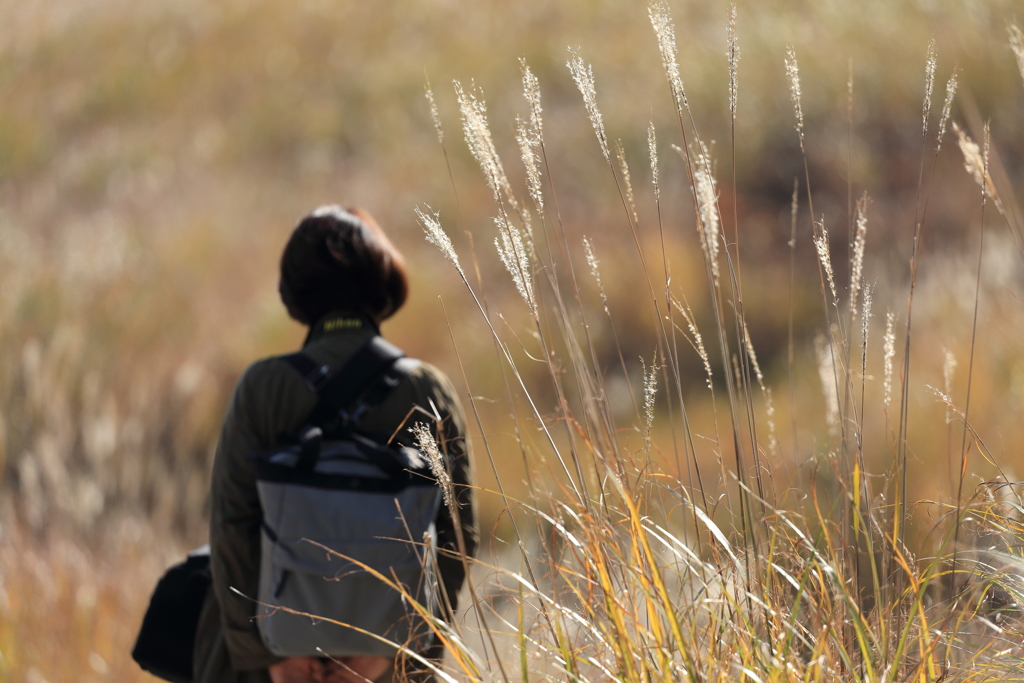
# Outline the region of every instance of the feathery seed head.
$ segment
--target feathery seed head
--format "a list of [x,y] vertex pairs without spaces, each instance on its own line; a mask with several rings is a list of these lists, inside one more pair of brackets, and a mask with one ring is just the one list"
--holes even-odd
[[586,258],[592,274],[597,283],[606,315],[610,316],[610,311],[608,305],[608,301],[601,279],[599,269],[599,262],[593,252],[591,242],[584,236],[583,241]]
[[499,237],[495,239],[495,245],[502,262],[512,277],[517,289],[533,314],[536,310],[532,282],[532,275],[530,267],[530,260],[522,239],[520,231],[508,220],[507,216],[494,217],[499,233]]
[[799,135],[801,146],[802,148],[804,141],[804,120],[801,101],[801,89],[798,63],[795,51],[790,45],[787,49],[785,61],[785,65],[796,118],[796,129]]
[[653,122],[649,122],[648,133],[648,142],[650,159],[650,163],[652,175],[652,182],[654,186],[655,197],[656,201],[660,201],[660,191],[658,171],[658,160],[657,145],[655,127]]
[[941,149],[942,143],[951,112],[951,108],[958,85],[958,75],[956,67],[953,73],[947,83],[946,88],[945,98],[941,114],[939,127],[937,135],[938,144],[937,145],[936,154]]
[[868,201],[866,192],[857,203],[856,231],[851,261],[851,282],[850,286],[851,306],[856,307],[858,295],[861,289],[867,225],[866,212]]
[[707,382],[709,389],[713,389],[712,375],[712,371],[707,353],[700,333],[696,325],[691,309],[687,306],[682,305],[679,301],[673,298],[672,301],[673,306],[682,314],[692,337],[691,342],[702,361],[707,375]]
[[730,79],[729,92],[730,110],[733,121],[735,122],[737,109],[737,68],[740,57],[736,29],[737,9],[735,0],[730,5],[727,33],[728,37],[728,51]]
[[1017,25],[1011,23],[1008,27],[1010,45],[1015,57],[1020,74],[1024,79],[1024,34]]
[[629,170],[622,145],[621,140],[616,140],[615,147],[616,155],[623,178],[624,182],[627,201],[633,217],[634,223],[638,223],[638,220],[635,203]]
[[667,3],[663,0],[657,0],[648,7],[649,16],[657,39],[662,60],[670,85],[677,109],[686,105],[686,99],[678,64],[674,27]]
[[866,351],[870,327],[869,324],[871,318],[871,314],[873,291],[873,287],[869,284],[864,290],[864,297],[861,318],[862,346]]
[[524,96],[528,103],[530,108],[530,127],[538,145],[539,145],[543,137],[543,129],[541,99],[538,79],[531,71],[527,65],[525,59],[520,59],[523,78]]
[[459,81],[453,81],[462,118],[464,134],[468,147],[483,171],[487,182],[494,194],[495,201],[500,201],[502,193],[513,208],[518,211],[518,204],[515,199],[511,187],[492,139],[487,118],[486,104],[480,91],[474,88],[466,92]]
[[534,128],[517,116],[517,132],[516,137],[526,172],[528,191],[536,206],[539,213],[543,214],[544,203],[541,179],[539,148],[539,139]]
[[441,226],[439,220],[439,214],[427,206],[428,214],[418,207],[414,209],[419,221],[424,229],[427,240],[439,249],[444,256],[453,264],[461,276],[466,278],[459,262],[458,256],[448,236]]
[[653,358],[649,371],[641,356],[641,362],[643,367],[644,379],[644,398],[645,428],[643,436],[645,447],[645,452],[649,453],[651,444],[651,432],[654,416],[654,410],[657,387],[657,369],[658,365],[657,354],[657,350],[654,351]]
[[570,58],[567,64],[573,79],[583,97],[584,103],[604,157],[610,165],[610,154],[602,117],[596,103],[596,91],[593,73],[591,64],[585,65],[578,51],[569,48]]
[[695,156],[697,160],[696,179],[696,192],[701,220],[701,243],[711,267],[714,280],[717,284],[720,275],[717,257],[719,246],[720,219],[718,209],[718,203],[717,184],[713,174],[713,165],[709,154],[704,150]]
[[930,113],[932,95],[934,87],[934,80],[937,62],[936,41],[932,39],[928,43],[926,62],[926,69],[925,92],[923,104],[923,127],[922,132],[923,136],[927,136],[928,120]]
[[441,488],[445,505],[451,510],[454,500],[452,482],[446,464],[446,459],[440,451],[436,442],[429,428],[424,423],[416,423],[409,430],[413,435],[418,447],[426,456],[431,472]]
[[820,222],[816,223],[816,233],[813,239],[818,256],[824,270],[833,298],[834,303],[837,299],[837,293],[830,257],[830,250],[827,230],[824,223],[824,215]]
[[432,89],[428,80],[425,86],[425,95],[428,101],[431,115],[437,134],[439,142],[443,145],[444,141],[444,133],[441,120]]
[[744,346],[759,384],[764,391],[764,378],[757,359],[749,332],[749,328],[744,320],[742,326],[744,337]]
[[991,180],[988,176],[987,161],[987,143],[985,154],[981,149],[954,121],[953,129],[958,136],[959,147],[964,157],[965,168],[974,178],[983,191],[985,195],[989,197],[993,196]]
[[886,330],[883,341],[884,378],[883,382],[884,404],[886,408],[891,404],[892,394],[893,360],[895,356],[895,332],[894,328],[895,316],[891,311],[886,314]]

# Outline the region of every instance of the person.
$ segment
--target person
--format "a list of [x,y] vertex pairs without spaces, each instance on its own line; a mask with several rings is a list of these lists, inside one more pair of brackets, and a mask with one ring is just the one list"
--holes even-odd
[[[238,381],[223,424],[212,472],[210,530],[212,589],[203,606],[194,649],[194,680],[200,683],[325,683],[431,679],[427,669],[410,658],[352,657],[340,661],[310,657],[277,658],[265,647],[254,619],[259,578],[261,509],[254,474],[244,455],[273,445],[276,436],[299,427],[318,401],[297,372],[278,356],[251,364]],[[409,287],[403,258],[367,212],[330,206],[319,208],[301,220],[284,249],[280,266],[279,293],[290,317],[309,328],[302,351],[335,372],[404,304]],[[471,485],[470,451],[465,434],[465,417],[453,386],[441,371],[422,362],[374,409],[363,416],[359,427],[368,432],[391,434],[403,445],[415,444],[408,428],[418,421],[427,422],[418,408],[441,418],[430,425],[437,442],[448,452],[465,551],[472,556],[477,545]],[[457,553],[457,532],[450,509],[441,504],[436,520],[440,584],[453,610],[464,578],[464,565]],[[438,661],[443,654],[443,646],[436,642],[424,656]]]

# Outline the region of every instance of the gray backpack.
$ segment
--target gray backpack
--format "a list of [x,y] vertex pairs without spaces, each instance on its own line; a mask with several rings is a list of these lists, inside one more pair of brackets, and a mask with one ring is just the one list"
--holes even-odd
[[[405,596],[410,596],[430,614],[436,614],[437,599],[433,549],[436,541],[434,522],[441,500],[440,490],[419,450],[385,443],[390,435],[370,435],[357,430],[360,416],[381,402],[417,363],[378,336],[368,341],[335,376],[301,353],[283,357],[305,377],[306,384],[319,395],[319,402],[298,432],[278,437],[279,447],[248,455],[255,471],[263,513],[261,559],[257,619],[262,638],[269,650],[279,656],[308,656],[397,655],[393,643],[423,653],[432,643],[432,630]],[[403,588],[400,592],[366,569],[369,567]],[[279,607],[340,622],[350,627],[288,612]]]

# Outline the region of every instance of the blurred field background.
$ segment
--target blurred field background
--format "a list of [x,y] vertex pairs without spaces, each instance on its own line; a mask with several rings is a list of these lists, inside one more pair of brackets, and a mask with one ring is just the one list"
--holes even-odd
[[[680,140],[645,3],[607,0],[334,2],[113,0],[32,2],[0,3],[0,681],[144,680],[128,654],[155,578],[182,550],[205,542],[208,473],[220,421],[235,378],[255,358],[297,348],[304,331],[287,319],[276,295],[276,260],[295,221],[320,203],[359,205],[370,211],[409,258],[412,299],[383,331],[409,354],[438,364],[463,386],[439,296],[447,315],[506,484],[518,486],[524,475],[500,372],[485,325],[451,267],[424,240],[412,209],[427,203],[439,212],[466,264],[477,253],[483,294],[510,322],[505,333],[529,336],[525,311],[494,252],[491,195],[462,140],[451,79],[483,88],[498,150],[519,193],[525,195],[514,137],[515,115],[526,116],[518,58],[523,57],[540,80],[552,177],[571,246],[592,239],[634,392],[656,342],[632,236],[565,61],[572,45],[592,64],[609,138],[620,139],[633,174],[641,238],[653,251],[658,243],[646,149],[647,122],[654,121],[661,142],[662,198],[674,283],[709,330],[706,288],[684,166],[668,145]],[[796,253],[794,401],[788,396],[789,209],[794,177],[804,175],[782,59],[788,44],[800,55],[808,152],[817,213],[826,215],[839,282],[847,282],[848,198],[870,193],[865,280],[877,284],[868,391],[881,392],[881,328],[887,308],[904,316],[917,186],[926,44],[938,43],[937,101],[956,63],[962,84],[952,117],[979,140],[984,119],[992,122],[993,176],[1011,210],[1024,173],[1024,85],[1007,42],[1006,24],[1024,14],[1024,4],[1007,0],[822,2],[739,2],[740,62],[736,168],[741,257],[750,332],[775,400],[779,447],[776,488],[804,486],[829,439],[813,339],[823,326],[807,202],[801,204]],[[941,387],[947,349],[959,362],[950,389],[960,402],[966,389],[979,219],[978,193],[950,136],[936,166],[918,283],[910,412],[910,500],[949,501],[959,456],[959,432],[925,384]],[[1022,471],[1024,435],[1024,251],[990,206],[971,413],[1009,480]],[[723,207],[732,205],[725,28],[727,3],[673,2],[683,79],[702,137],[713,141]],[[712,411],[699,358],[693,353],[688,408],[695,432],[712,438]],[[458,202],[423,94],[428,78],[439,102]],[[611,377],[620,365],[610,329],[594,324],[599,359]],[[889,447],[881,412],[867,449],[876,471],[884,471]],[[483,495],[483,526],[503,535],[498,498]],[[634,411],[625,379],[610,398],[625,422]],[[936,506],[921,505],[914,532],[924,536],[936,520]],[[972,461],[969,488],[993,474],[993,465]],[[543,397],[546,369],[539,363],[526,380]],[[581,276],[595,318],[602,314],[597,288]],[[655,443],[668,443],[668,414],[655,425]],[[482,486],[493,487],[488,465],[476,466]],[[710,444],[700,455],[715,472],[716,452]],[[846,84],[852,73],[854,98],[849,121]],[[724,231],[736,235],[730,211],[723,209]]]

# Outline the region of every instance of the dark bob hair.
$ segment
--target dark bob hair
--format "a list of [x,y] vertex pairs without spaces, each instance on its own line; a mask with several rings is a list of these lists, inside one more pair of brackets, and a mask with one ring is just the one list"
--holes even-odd
[[289,239],[281,258],[279,293],[290,315],[299,322],[311,326],[330,311],[339,310],[361,313],[379,323],[394,314],[405,302],[408,292],[408,283],[404,259],[369,214],[359,209],[343,209],[337,206],[325,206],[317,209],[301,220]]

